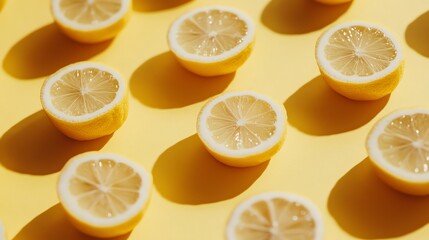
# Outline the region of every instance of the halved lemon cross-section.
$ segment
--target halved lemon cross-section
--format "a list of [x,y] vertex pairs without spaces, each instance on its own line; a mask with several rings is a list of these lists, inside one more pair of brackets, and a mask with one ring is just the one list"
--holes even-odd
[[151,185],[151,177],[142,167],[123,157],[107,153],[89,152],[74,157],[68,162],[61,172],[58,181],[58,195],[61,203],[72,222],[78,229],[87,234],[98,237],[111,237],[124,234],[132,230],[139,222],[147,205],[150,193]]
[[212,76],[226,74],[236,71],[247,59],[251,53],[255,34],[255,28],[251,19],[239,11],[228,7],[218,6],[212,6],[193,10],[183,15],[173,22],[168,33],[168,41],[170,49],[175,55],[180,63],[190,71],[203,76]]
[[350,22],[337,25],[329,29],[321,35],[316,45],[316,58],[321,74],[328,84],[337,92],[351,99],[358,100],[375,100],[390,94],[397,86],[402,75],[403,67],[403,54],[399,43],[396,38],[382,27],[372,24],[360,22]]
[[64,67],[46,79],[41,89],[41,100],[43,108],[56,127],[67,136],[79,140],[90,140],[111,134],[122,126],[128,115],[128,92],[124,82],[120,74],[114,70],[98,63],[88,62],[81,62]]
[[300,196],[286,193],[276,192],[268,192],[251,197],[236,207],[232,213],[228,223],[226,232],[227,240],[319,240],[323,239],[323,223],[321,215],[319,211],[312,202]]
[[409,194],[420,195],[424,195],[429,194],[429,110],[425,109],[407,109],[395,111],[389,114],[376,123],[368,134],[366,145],[369,157],[376,168],[378,174],[385,182],[398,190]]
[[129,17],[129,13],[131,8],[131,0],[51,0],[51,8],[54,19],[64,33],[74,40],[86,43],[95,43],[107,40],[115,37],[118,33],[125,25]]
[[268,160],[281,148],[286,134],[286,112],[283,106],[270,98],[258,93],[249,91],[240,91],[222,94],[207,102],[200,111],[197,122],[197,131],[200,138],[210,153],[218,160],[228,165],[241,167],[256,165]]

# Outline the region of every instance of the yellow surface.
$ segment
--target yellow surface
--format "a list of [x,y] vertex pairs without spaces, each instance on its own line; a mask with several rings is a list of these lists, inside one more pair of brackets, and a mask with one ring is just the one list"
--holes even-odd
[[[394,191],[376,178],[367,158],[364,145],[367,133],[378,118],[398,108],[427,104],[429,84],[427,75],[429,63],[429,2],[420,0],[356,0],[352,3],[340,6],[324,6],[301,0],[262,0],[258,1],[202,0],[135,0],[130,22],[114,40],[96,45],[77,44],[64,36],[53,23],[48,0],[7,0],[0,12],[0,111],[0,217],[11,240],[83,240],[94,239],[79,233],[68,223],[56,197],[55,186],[59,170],[70,157],[85,151],[98,150],[121,154],[136,161],[153,173],[154,189],[151,201],[144,218],[132,233],[114,240],[203,240],[223,240],[225,225],[232,209],[244,199],[264,191],[281,191],[295,193],[311,199],[321,210],[325,224],[325,240],[371,239],[427,239],[429,234],[429,197],[412,197]],[[403,44],[406,62],[403,79],[391,96],[372,102],[356,102],[341,97],[328,88],[319,76],[314,56],[314,44],[321,32],[333,24],[353,20],[369,21],[384,26],[397,36]],[[130,93],[130,106],[129,117],[123,126],[112,136],[89,142],[77,142],[61,135],[51,124],[42,112],[38,94],[43,80],[61,67],[80,60],[95,60],[116,68],[129,80]],[[206,151],[196,135],[196,117],[205,100],[219,93],[231,90],[255,90],[283,102],[288,112],[288,133],[283,149],[269,162],[258,167],[243,169],[227,167],[215,161]],[[207,79],[191,74],[180,67],[168,50],[166,36],[169,25],[175,18],[191,9],[212,4],[237,7],[255,20],[257,35],[254,51],[246,63],[234,74]]]

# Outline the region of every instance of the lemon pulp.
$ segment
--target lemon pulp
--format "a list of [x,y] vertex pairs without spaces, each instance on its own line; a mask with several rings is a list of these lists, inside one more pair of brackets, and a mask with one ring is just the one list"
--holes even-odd
[[211,114],[207,119],[207,125],[212,134],[213,139],[219,144],[223,144],[226,148],[234,150],[252,148],[260,144],[272,136],[276,130],[275,124],[277,120],[277,114],[268,103],[249,95],[230,97],[224,101],[218,103],[211,109]]
[[304,240],[314,240],[316,224],[313,218],[307,208],[301,204],[296,202],[292,202],[281,198],[274,198],[268,201],[260,201],[255,203],[245,210],[241,216],[239,225],[235,228],[235,235],[237,240],[260,240],[283,239],[289,239],[293,240],[297,239]]
[[71,116],[79,116],[94,112],[102,108],[113,101],[119,88],[118,82],[112,74],[95,68],[87,68],[83,69],[77,69],[65,74],[56,82],[51,86],[50,93],[52,97],[52,104],[59,111]]
[[416,113],[411,115],[403,115],[391,121],[382,134],[378,138],[378,144],[384,158],[391,164],[396,167],[412,173],[429,173],[429,114]]
[[95,160],[82,163],[77,169],[75,174],[70,180],[70,193],[75,196],[80,207],[86,210],[95,217],[104,219],[118,216],[125,212],[129,207],[135,203],[140,196],[139,190],[142,184],[142,179],[130,166],[107,159]]
[[381,31],[375,28],[360,26],[351,26],[337,31],[329,38],[329,43],[325,48],[326,59],[329,60],[333,68],[347,76],[369,76],[381,71],[388,67],[391,61],[396,58],[397,52],[392,41]]
[[105,21],[118,12],[121,8],[121,0],[61,0],[60,3],[60,8],[66,18],[81,24],[89,25],[93,24],[97,24]]
[[247,24],[236,15],[232,13],[216,9],[212,9],[203,12],[199,12],[184,21],[176,34],[177,41],[183,48],[187,52],[191,54],[196,54],[202,56],[216,56],[232,49],[241,43],[247,34]]

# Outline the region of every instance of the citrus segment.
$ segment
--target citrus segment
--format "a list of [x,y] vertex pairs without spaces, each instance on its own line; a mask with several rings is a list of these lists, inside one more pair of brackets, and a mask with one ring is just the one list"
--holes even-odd
[[169,47],[182,65],[190,71],[203,76],[212,76],[226,74],[236,71],[247,59],[251,53],[254,37],[254,28],[252,20],[239,11],[230,8],[216,6],[218,7],[211,7],[196,9],[183,15],[173,22],[169,30],[168,37]]
[[388,115],[375,124],[371,131],[369,132],[366,145],[369,157],[375,166],[380,177],[388,184],[400,191],[411,194],[420,195],[429,194],[429,110],[419,109],[411,109],[407,110],[402,110],[394,112]]
[[351,22],[335,26],[325,32],[319,39],[316,45],[316,58],[321,74],[328,84],[337,92],[349,98],[356,100],[373,100],[378,99],[391,93],[397,86],[402,75],[403,58],[399,43],[392,35],[382,28],[372,24],[356,22]]
[[241,203],[233,212],[228,223],[226,234],[228,240],[269,240],[273,239],[292,240],[318,240],[322,239],[323,224],[321,215],[316,207],[308,200],[299,196],[285,193],[273,192],[269,192],[254,196]]
[[87,43],[94,43],[104,41],[112,38],[117,35],[119,31],[123,28],[127,21],[131,6],[131,0],[51,0],[51,7],[54,19],[66,35],[77,41]]
[[72,222],[79,230],[87,234],[98,237],[111,237],[121,235],[131,231],[138,223],[142,217],[148,201],[151,185],[151,179],[147,172],[141,167],[129,160],[120,156],[106,153],[90,152],[76,156],[69,161],[60,173],[57,190],[60,201]]
[[200,138],[209,151],[218,160],[228,165],[235,166],[251,166],[259,164],[271,158],[280,148],[284,140],[286,128],[285,126],[286,116],[285,109],[275,101],[267,97],[257,93],[248,91],[242,91],[223,94],[213,99],[204,105],[199,114],[197,122],[197,131]]
[[100,64],[88,62],[75,63],[65,67],[46,79],[41,90],[41,100],[43,108],[56,127],[66,135],[77,140],[89,140],[111,134],[121,126],[127,117],[128,109],[128,97],[126,87],[120,75],[115,71]]

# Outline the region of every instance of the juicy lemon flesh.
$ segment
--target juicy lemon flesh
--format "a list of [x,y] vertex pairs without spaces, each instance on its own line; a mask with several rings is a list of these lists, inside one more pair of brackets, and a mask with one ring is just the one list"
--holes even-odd
[[140,195],[139,190],[142,184],[142,179],[130,166],[107,159],[95,160],[83,163],[77,168],[75,176],[70,181],[70,191],[76,198],[81,209],[84,209],[94,216],[103,219],[115,217],[125,212],[132,205],[136,202]]
[[384,158],[392,165],[408,172],[417,173],[429,173],[429,114],[417,113],[410,115],[403,115],[393,120],[385,129],[378,139],[378,144]]
[[313,240],[315,237],[316,224],[308,209],[299,203],[290,201],[280,198],[274,198],[267,201],[260,201],[253,204],[248,209],[244,211],[240,218],[240,221],[235,230],[235,236],[237,240]]
[[266,102],[249,95],[242,96],[237,96],[229,98],[224,101],[217,103],[212,109],[210,115],[207,119],[207,124],[208,128],[212,133],[212,137],[218,144],[222,144],[229,149],[235,150],[251,148],[257,146],[272,136],[276,130],[275,124],[277,120],[277,115],[270,105]]
[[97,24],[107,20],[121,9],[121,0],[62,0],[60,3],[60,8],[63,12],[63,15],[68,19],[78,23],[88,25]]
[[248,30],[245,22],[239,19],[239,17],[232,13],[219,10],[210,10],[198,13],[183,22],[177,34],[177,41],[183,48],[186,52],[202,56],[216,56],[232,49],[241,43],[246,35]]
[[325,48],[325,54],[326,58],[330,63],[332,67],[344,75],[349,76],[369,76],[381,71],[388,67],[391,61],[397,57],[397,51],[392,41],[381,31],[375,28],[360,26],[352,26],[350,27],[341,29],[334,33],[329,39],[329,43]]
[[52,85],[50,92],[52,99],[52,103],[57,110],[71,116],[80,116],[94,112],[102,108],[106,105],[110,103],[115,99],[119,86],[118,80],[114,78],[112,74],[95,68],[87,68],[85,69],[72,71],[64,75]]

